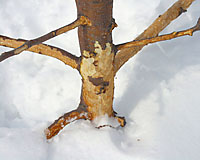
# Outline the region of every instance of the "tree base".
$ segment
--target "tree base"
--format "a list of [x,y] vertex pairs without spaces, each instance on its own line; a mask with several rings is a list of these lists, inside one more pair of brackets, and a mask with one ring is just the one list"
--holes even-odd
[[[88,120],[92,121],[91,117],[90,119],[90,114],[82,109],[79,108],[77,109],[67,113],[60,117],[52,124],[45,130],[45,134],[47,139],[50,139],[58,134],[64,127],[72,122],[73,122],[80,119]],[[114,115],[113,117],[118,121],[120,126],[123,127],[126,125],[126,121],[124,117],[122,117],[116,116],[116,113],[112,114]],[[102,128],[102,127],[95,127],[99,129]],[[104,128],[104,126],[108,126],[107,125],[103,125]],[[110,124],[109,127],[112,127]]]

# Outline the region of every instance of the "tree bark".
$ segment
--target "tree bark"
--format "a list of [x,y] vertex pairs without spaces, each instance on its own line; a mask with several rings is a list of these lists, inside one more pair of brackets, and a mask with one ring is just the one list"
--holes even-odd
[[83,16],[88,17],[92,24],[91,26],[80,26],[78,29],[78,33],[81,53],[82,57],[80,67],[80,73],[82,77],[82,85],[81,100],[80,105],[85,107],[88,112],[89,119],[92,120],[97,117],[107,114],[109,116],[114,116],[113,108],[114,84],[114,69],[113,65],[114,61],[114,51],[112,41],[112,36],[111,32],[112,24],[112,16],[113,0],[76,0],[77,10],[78,17]]

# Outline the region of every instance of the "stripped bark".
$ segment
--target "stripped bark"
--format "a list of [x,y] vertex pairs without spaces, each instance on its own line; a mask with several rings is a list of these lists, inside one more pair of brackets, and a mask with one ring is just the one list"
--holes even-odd
[[[71,66],[73,68],[77,69],[79,68],[79,64],[80,58],[66,51],[56,47],[50,45],[44,44],[43,43],[41,44],[35,45],[26,50],[29,51],[40,54],[52,57],[57,59],[63,62],[67,65]],[[28,40],[20,39],[16,39],[0,35],[0,46],[3,46],[13,48],[17,48],[24,44]],[[1,62],[6,59],[14,55],[10,55],[4,54],[5,55],[0,55],[0,62]]]
[[114,76],[113,72],[114,70],[113,66],[114,58],[114,51],[112,41],[112,36],[111,32],[113,19],[112,20],[112,16],[113,0],[98,0],[100,1],[92,0],[76,0],[77,10],[79,16],[83,15],[89,18],[92,24],[91,26],[81,26],[78,28],[78,32],[81,54],[82,57],[80,67],[80,73],[82,77],[82,84],[81,101],[80,103],[87,107],[88,112],[91,113],[91,119],[107,114],[109,116],[113,116],[113,110],[112,106],[114,93]]
[[[139,40],[146,39],[148,38],[157,36],[161,31],[169,25],[172,21],[178,17],[183,13],[187,11],[187,8],[196,0],[179,0],[171,6],[166,12],[158,17],[143,33],[138,36],[135,40]],[[115,73],[132,57],[140,51],[144,46],[138,46],[134,47],[126,48],[119,50],[119,51],[115,57],[115,64],[114,70],[115,68]]]

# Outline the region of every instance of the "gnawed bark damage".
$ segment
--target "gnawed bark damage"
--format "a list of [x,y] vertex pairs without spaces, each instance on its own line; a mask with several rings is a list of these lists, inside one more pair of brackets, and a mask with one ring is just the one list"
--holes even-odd
[[82,100],[84,104],[88,107],[87,109],[90,114],[92,120],[96,117],[108,114],[108,116],[113,116],[113,111],[112,107],[114,92],[114,70],[113,66],[114,56],[114,52],[112,52],[112,48],[110,43],[106,43],[106,48],[103,50],[101,46],[97,40],[94,45],[95,50],[91,55],[89,51],[83,51],[83,56],[80,67],[80,71],[82,78]]
[[[133,56],[143,48],[147,44],[187,35],[191,35],[196,31],[200,31],[200,19],[198,20],[197,25],[187,30],[159,36],[158,35],[168,24],[187,10],[194,0],[179,0],[167,10],[164,14],[159,16],[142,34],[133,41],[117,45],[114,45],[112,41],[112,31],[117,25],[112,15],[113,4],[113,0],[76,0],[77,12],[77,20],[70,24],[36,39],[28,41],[11,38],[0,35],[0,45],[13,48],[17,48],[9,52],[6,52],[0,55],[0,62],[25,50],[28,50],[37,53],[53,57],[78,70],[82,78],[82,87],[79,108],[65,114],[59,118],[45,130],[46,138],[49,139],[58,134],[62,128],[72,122],[79,119],[83,119],[92,121],[99,117],[107,115],[109,117],[114,117],[119,123],[119,125],[123,127],[126,123],[124,118],[116,116],[116,114],[113,109],[114,85],[114,78],[117,71]],[[72,29],[78,26],[78,32],[81,56],[77,57],[70,53],[53,46],[46,45],[41,43],[49,39]],[[107,126],[113,127],[108,124],[95,127],[100,128]]]
[[112,16],[113,0],[76,0],[77,10],[78,16],[82,16],[88,17],[92,24],[91,26],[80,26],[78,30],[80,46],[82,57],[80,65],[80,73],[82,77],[82,85],[81,104],[87,107],[90,119],[92,120],[97,117],[107,114],[109,116],[114,116],[113,110],[112,108],[114,92],[114,57],[115,55],[112,42],[112,32],[113,20]]

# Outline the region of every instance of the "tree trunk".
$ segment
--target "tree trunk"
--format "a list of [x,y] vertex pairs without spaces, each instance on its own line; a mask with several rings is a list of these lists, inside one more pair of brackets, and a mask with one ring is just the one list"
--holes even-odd
[[81,26],[78,28],[78,32],[80,47],[82,58],[80,64],[80,73],[82,77],[82,84],[81,99],[80,106],[86,110],[87,110],[89,119],[92,120],[98,117],[103,115],[114,116],[113,108],[114,84],[114,48],[112,41],[112,36],[113,20],[112,16],[113,0],[76,0],[77,9],[78,17],[84,16],[91,20],[92,26]]

